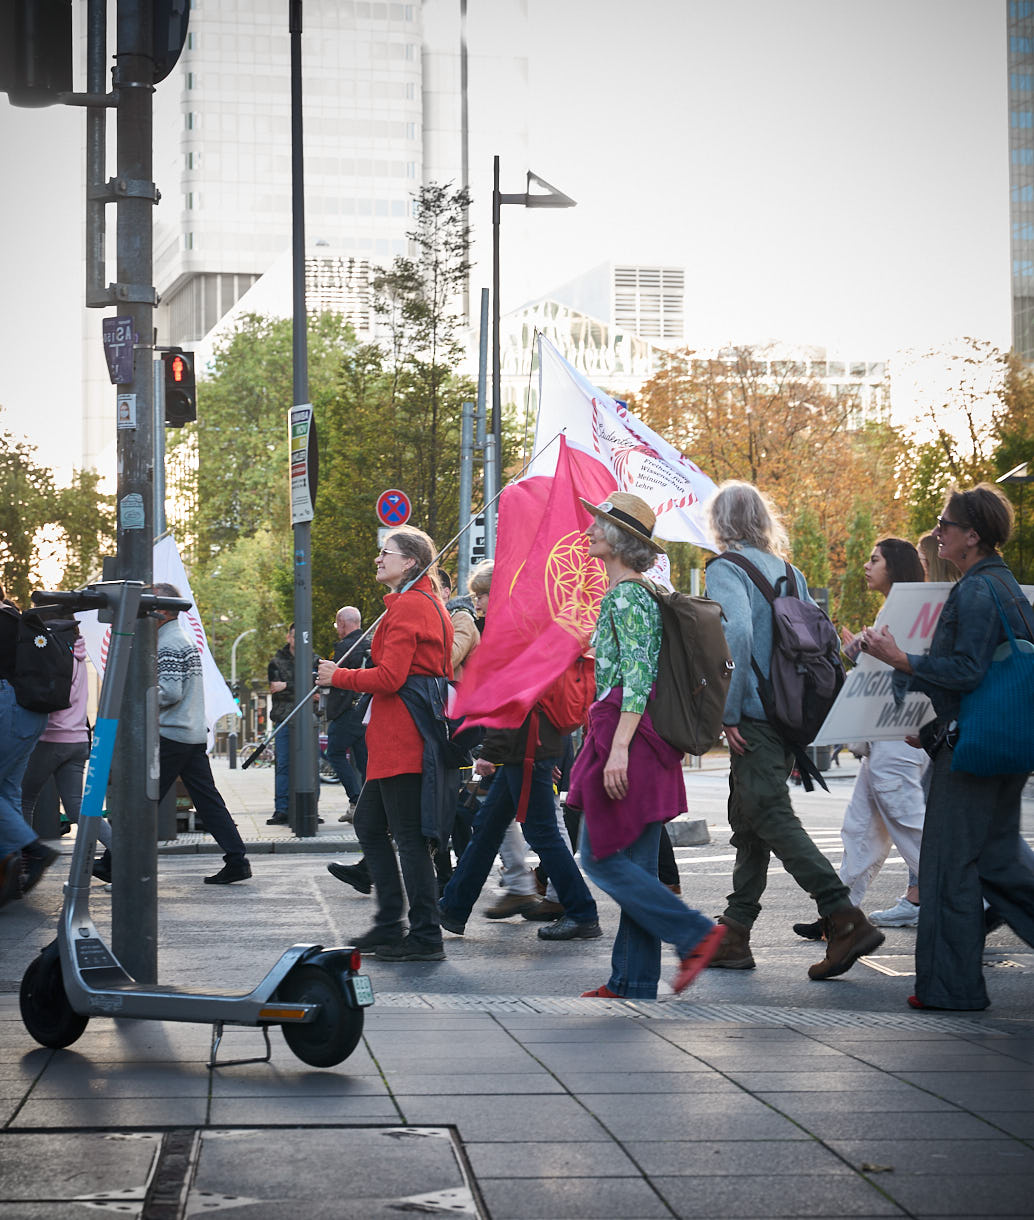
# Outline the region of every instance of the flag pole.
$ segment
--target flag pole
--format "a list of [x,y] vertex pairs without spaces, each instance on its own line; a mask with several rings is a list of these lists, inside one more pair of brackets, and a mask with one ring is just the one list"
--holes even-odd
[[[524,474],[535,460],[547,451],[563,434],[565,430],[561,429],[540,448],[532,454],[524,465],[493,498],[479,508],[453,537],[435,555],[430,564],[426,565],[401,591],[412,586],[451,549],[475,522],[477,517],[493,506],[507,488]],[[248,769],[251,765],[272,740],[276,732],[291,720],[309,702],[316,691],[322,689],[315,683],[282,721],[271,728],[264,737],[241,763],[241,770]],[[388,611],[384,611],[355,641],[351,647],[342,655],[337,664],[338,669],[343,667],[343,663],[377,626]]]

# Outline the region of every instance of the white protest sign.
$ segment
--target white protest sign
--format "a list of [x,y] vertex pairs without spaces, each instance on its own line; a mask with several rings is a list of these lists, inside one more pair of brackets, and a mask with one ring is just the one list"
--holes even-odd
[[[928,697],[917,692],[908,692],[902,705],[895,702],[892,690],[893,670],[885,663],[861,652],[856,666],[848,674],[845,684],[813,743],[817,745],[836,745],[857,741],[903,740],[906,736],[916,734],[920,726],[935,717]],[[888,627],[899,647],[907,653],[923,655],[927,652],[944,604],[953,585],[949,583],[899,583],[893,586],[875,623],[876,628]],[[1034,588],[1021,585],[1025,598],[1032,600]]]
[[[905,736],[917,733],[921,725],[935,717],[928,696],[915,692],[908,693],[903,704],[896,704],[892,690],[893,669],[888,665],[862,653],[857,664],[848,674],[845,684],[813,743],[817,745],[837,745],[856,741],[903,740]],[[893,586],[876,621],[877,629],[886,625],[903,651],[915,654],[926,653],[945,601],[952,587],[951,583],[899,583]]]

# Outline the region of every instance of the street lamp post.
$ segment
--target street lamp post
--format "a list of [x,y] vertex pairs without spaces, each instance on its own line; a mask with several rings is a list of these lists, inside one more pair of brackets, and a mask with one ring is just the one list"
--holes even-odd
[[1018,465],[996,480],[997,483],[1012,484],[1019,485],[1019,500],[1017,508],[1017,517],[1018,567],[1017,578],[1022,584],[1025,570],[1024,560],[1022,527],[1023,523],[1023,490],[1025,485],[1034,481],[1034,474],[1029,473],[1029,462],[1025,462]]
[[[568,208],[576,206],[576,202],[535,173],[527,171],[525,193],[506,194],[500,191],[500,159],[495,155],[493,166],[493,205],[492,209],[493,243],[492,299],[493,311],[492,340],[492,445],[494,452],[494,470],[491,487],[486,486],[485,496],[486,502],[491,501],[498,493],[501,480],[501,399],[500,308],[500,228],[501,206],[514,205],[530,208]],[[532,183],[541,188],[541,193],[531,193]],[[498,510],[494,505],[489,511],[495,516]],[[495,539],[494,527],[487,536]],[[486,475],[490,465],[486,461]]]
[[[231,691],[239,706],[237,683],[237,648],[241,641],[249,635],[256,632],[257,628],[250,628],[239,634],[235,639],[231,647]],[[228,757],[230,769],[236,769],[236,758],[238,737],[236,723],[228,738]]]

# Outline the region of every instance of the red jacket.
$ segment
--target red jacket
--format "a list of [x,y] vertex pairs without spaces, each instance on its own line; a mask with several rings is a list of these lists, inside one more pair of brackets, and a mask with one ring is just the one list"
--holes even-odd
[[374,633],[371,648],[372,667],[363,669],[336,669],[331,680],[334,687],[373,694],[365,741],[368,753],[367,779],[377,779],[422,771],[423,740],[402,700],[395,694],[411,674],[453,676],[450,660],[454,632],[449,617],[426,575],[404,593],[390,593],[385,596],[386,613]]

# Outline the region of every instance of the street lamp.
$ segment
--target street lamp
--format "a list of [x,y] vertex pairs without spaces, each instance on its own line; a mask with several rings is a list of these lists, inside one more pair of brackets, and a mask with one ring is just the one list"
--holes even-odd
[[1023,489],[1025,484],[1034,482],[1034,474],[1029,473],[1029,463],[1025,462],[1018,465],[996,480],[997,483],[1012,484],[1019,484],[1019,492],[1017,514],[1018,568],[1017,578],[1022,583],[1024,572],[1023,541],[1022,527],[1023,521]]
[[[485,499],[488,503],[498,494],[501,478],[500,295],[500,218],[502,205],[515,205],[530,208],[568,208],[576,206],[576,202],[535,173],[527,171],[525,194],[505,194],[500,192],[500,159],[495,155],[493,175],[493,272],[492,289],[493,311],[492,440],[494,461],[490,464],[486,461],[486,474],[491,465],[493,485],[485,489]],[[492,523],[489,539],[494,550],[495,531],[494,524],[498,509],[494,504],[490,511]],[[532,193],[531,189],[534,182],[544,193]]]

